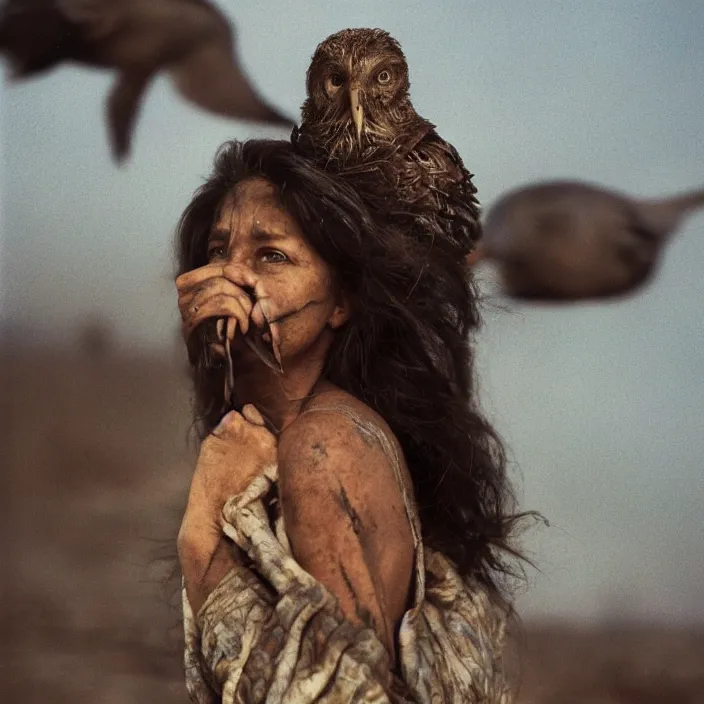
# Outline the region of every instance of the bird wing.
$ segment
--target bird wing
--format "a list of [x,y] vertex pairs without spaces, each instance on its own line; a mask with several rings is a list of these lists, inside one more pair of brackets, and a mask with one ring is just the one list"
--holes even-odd
[[4,55],[10,65],[12,78],[18,78],[42,72],[51,69],[70,52],[75,38],[70,36],[71,25],[55,7],[51,4],[51,0],[11,0],[0,6],[0,54]]
[[126,25],[129,16],[124,12],[124,5],[116,0],[53,0],[56,6],[68,20],[82,27],[86,40],[97,41],[105,40]]
[[273,124],[292,125],[292,121],[267,104],[256,92],[234,56],[231,42],[211,40],[195,48],[180,61],[170,66],[170,72],[177,88],[184,97],[204,109],[221,116],[244,120],[268,122]]
[[409,165],[406,176],[399,185],[407,200],[414,203],[419,215],[424,215],[443,232],[448,239],[461,247],[465,254],[472,250],[481,236],[481,226],[479,220],[479,204],[475,194],[477,190],[472,181],[472,175],[466,168],[457,150],[432,130],[414,148],[406,161]]
[[123,161],[129,153],[131,144],[131,137],[145,91],[152,77],[148,74],[135,74],[125,73],[119,77],[108,98],[107,107],[108,128],[113,158],[119,162]]
[[164,68],[171,73],[184,96],[207,110],[224,116],[291,125],[290,121],[260,99],[234,58],[234,33],[226,16],[209,0],[9,0],[0,8],[0,51],[8,57],[17,78],[44,71],[66,60],[118,70],[120,76],[108,100],[108,117],[113,153],[119,160],[127,154],[131,134],[143,94],[152,77]]
[[110,53],[112,62],[119,64],[164,64],[176,58],[194,44],[217,37],[219,41],[231,42],[232,31],[227,19],[212,3],[202,0],[55,0],[67,18],[81,26],[87,37],[98,44],[113,40]]

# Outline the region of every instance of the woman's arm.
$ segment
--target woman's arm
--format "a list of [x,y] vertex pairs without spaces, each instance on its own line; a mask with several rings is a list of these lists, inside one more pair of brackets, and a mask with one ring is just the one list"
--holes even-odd
[[184,519],[178,538],[178,553],[187,595],[193,612],[197,614],[208,596],[235,565],[236,547],[223,536],[221,528],[215,535],[211,530],[187,523]]
[[336,596],[346,618],[354,623],[373,627],[393,658],[394,654],[394,626],[405,610],[413,568],[414,548],[411,532],[402,497],[390,459],[373,437],[361,432],[351,420],[339,413],[316,412],[300,416],[279,438],[279,488],[286,529],[294,557],[301,567],[322,583]]
[[202,443],[196,468],[191,484],[187,506],[178,536],[178,551],[187,594],[193,612],[197,614],[207,597],[235,564],[236,547],[225,538],[222,531],[221,518],[222,508],[229,497],[243,492],[251,481],[267,467],[276,464],[277,448],[276,438],[264,427],[264,419],[252,405],[243,407],[242,415],[233,411],[225,415],[219,424]]

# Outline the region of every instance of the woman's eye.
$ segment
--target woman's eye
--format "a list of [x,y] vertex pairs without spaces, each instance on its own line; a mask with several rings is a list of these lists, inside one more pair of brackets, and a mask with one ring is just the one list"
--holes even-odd
[[262,253],[261,256],[261,260],[266,263],[276,264],[277,263],[281,263],[289,261],[287,256],[281,252],[277,250],[270,250]]
[[377,81],[381,84],[388,84],[391,79],[391,73],[387,70],[382,70],[377,76]]
[[221,258],[225,256],[225,247],[221,245],[216,246],[211,246],[208,250],[208,259],[211,260],[217,258]]

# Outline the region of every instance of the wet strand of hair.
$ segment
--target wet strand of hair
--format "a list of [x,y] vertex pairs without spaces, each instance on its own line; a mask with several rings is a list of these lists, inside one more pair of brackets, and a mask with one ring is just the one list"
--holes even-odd
[[226,362],[226,370],[224,388],[224,406],[223,411],[226,412],[231,409],[241,412],[242,409],[237,407],[234,390],[234,367],[232,358],[230,340],[226,332],[224,341]]

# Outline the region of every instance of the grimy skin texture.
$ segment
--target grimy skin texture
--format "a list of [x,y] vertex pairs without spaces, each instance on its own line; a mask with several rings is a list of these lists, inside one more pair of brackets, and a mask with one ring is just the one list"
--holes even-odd
[[234,56],[234,35],[227,18],[208,0],[10,0],[0,9],[0,53],[7,58],[14,81],[37,76],[65,62],[73,62],[88,66],[117,71],[118,76],[107,102],[107,116],[113,155],[118,162],[128,156],[132,131],[144,93],[157,73],[167,70],[183,97],[207,111],[226,117],[285,125],[292,123],[265,103],[255,92]]
[[652,278],[666,245],[686,216],[696,209],[704,206],[704,190],[657,199],[635,199],[613,191],[586,183],[560,181],[532,185],[507,193],[489,210],[484,223],[484,238],[481,251],[472,258],[477,261],[482,257],[493,262],[498,268],[505,292],[512,297],[548,301],[569,301],[617,296],[636,291]]
[[[296,222],[280,207],[272,185],[258,177],[243,182],[225,201],[212,230],[209,248],[210,263],[176,279],[185,336],[209,318],[228,319],[226,336],[232,339],[235,393],[244,405],[241,413],[229,412],[202,445],[179,538],[179,549],[188,597],[196,612],[236,559],[222,536],[219,520],[226,497],[241,492],[264,467],[278,461],[280,500],[293,553],[298,563],[336,596],[347,618],[353,622],[372,625],[393,656],[393,633],[407,606],[414,552],[410,526],[390,461],[379,445],[360,432],[355,424],[339,412],[300,412],[342,403],[353,408],[362,419],[387,426],[369,407],[322,379],[322,371],[333,336],[348,318],[348,303],[336,293],[327,266],[306,241]],[[261,327],[267,318],[282,362],[283,374],[277,374],[240,341],[252,325]],[[278,436],[266,429],[267,422],[277,430]]]
[[400,45],[385,31],[378,29],[346,29],[327,38],[317,47],[307,73],[307,98],[302,107],[302,124],[293,131],[292,140],[298,150],[312,158],[322,167],[337,172],[361,194],[378,219],[403,228],[429,245],[445,247],[461,259],[473,249],[480,236],[479,209],[471,176],[454,147],[439,136],[431,123],[416,112],[410,99],[408,66]]

